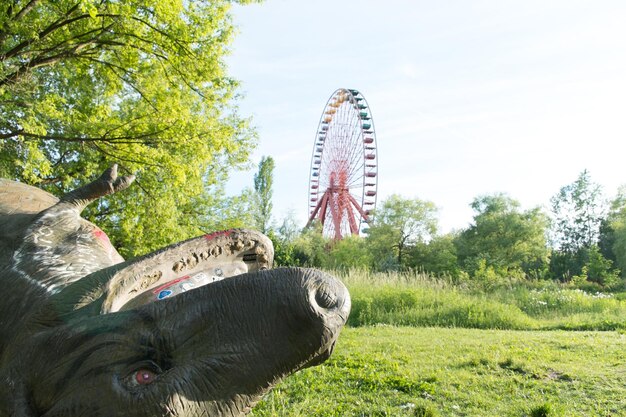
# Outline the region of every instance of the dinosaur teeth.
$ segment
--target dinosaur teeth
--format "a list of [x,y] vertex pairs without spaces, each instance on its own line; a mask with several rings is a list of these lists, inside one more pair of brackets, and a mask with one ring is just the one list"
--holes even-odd
[[177,273],[178,273],[184,270],[185,268],[184,262],[182,261],[178,261],[173,265],[172,270]]
[[104,308],[107,312],[133,308],[178,294],[216,281],[245,273],[271,268],[273,255],[271,241],[258,232],[235,229],[227,231],[214,233],[185,241],[149,255],[126,267],[116,273],[114,290]]

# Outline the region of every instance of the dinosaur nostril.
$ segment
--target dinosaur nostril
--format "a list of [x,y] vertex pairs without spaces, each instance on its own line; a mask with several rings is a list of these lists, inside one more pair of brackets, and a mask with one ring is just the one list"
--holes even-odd
[[328,287],[324,285],[318,288],[315,295],[315,300],[320,307],[327,309],[331,309],[337,307],[338,303],[338,299],[337,294]]

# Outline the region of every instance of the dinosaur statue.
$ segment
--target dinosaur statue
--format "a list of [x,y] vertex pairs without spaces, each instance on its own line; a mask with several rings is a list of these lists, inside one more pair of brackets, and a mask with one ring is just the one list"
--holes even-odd
[[124,261],[101,229],[79,216],[85,206],[99,197],[127,188],[134,177],[118,177],[115,165],[100,178],[57,199],[44,191],[14,181],[0,180],[0,417],[35,417],[244,416],[278,380],[302,368],[319,364],[328,358],[350,311],[350,296],[342,283],[321,271],[292,268],[271,269],[274,251],[270,239],[255,231],[237,229],[209,234],[173,245],[133,260]]

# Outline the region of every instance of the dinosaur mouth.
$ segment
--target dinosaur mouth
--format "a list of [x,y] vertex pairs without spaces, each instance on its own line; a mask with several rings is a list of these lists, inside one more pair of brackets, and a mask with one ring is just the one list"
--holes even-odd
[[114,283],[114,290],[106,309],[111,312],[131,309],[150,303],[173,297],[182,293],[228,278],[242,274],[272,268],[273,248],[271,241],[259,232],[248,230],[235,229],[210,234],[173,245],[130,262],[127,266],[118,270],[110,282]]
[[[243,262],[231,262],[233,263],[217,265],[212,268],[206,269],[199,272],[194,272],[193,275],[186,275],[173,279],[139,294],[123,306],[121,310],[138,307],[138,306],[166,299],[202,286],[209,285],[220,280],[242,274],[248,272],[247,265]],[[161,281],[157,281],[157,285],[161,283]]]
[[331,355],[334,350],[336,340],[334,340],[327,349],[323,351],[311,359],[301,366],[298,370],[316,366],[321,364],[325,362]]

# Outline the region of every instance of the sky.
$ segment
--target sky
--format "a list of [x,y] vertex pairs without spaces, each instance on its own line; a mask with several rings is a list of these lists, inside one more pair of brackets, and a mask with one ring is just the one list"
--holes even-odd
[[[609,199],[626,180],[626,1],[527,0],[489,1],[355,0],[268,0],[260,4],[233,7],[233,20],[239,31],[227,60],[230,75],[241,81],[239,114],[250,117],[260,137],[251,162],[258,163],[264,154],[275,158],[273,213],[278,222],[291,213],[303,227],[308,213],[308,183],[313,146],[321,114],[330,95],[339,88],[359,89],[369,104],[376,131],[378,158],[378,202],[393,194],[430,201],[436,204],[441,233],[466,228],[472,221],[471,201],[480,196],[503,192],[521,203],[523,210],[538,206],[549,207],[550,198],[587,168],[593,181],[600,184]],[[234,174],[226,190],[232,195],[253,184],[254,169]]]

